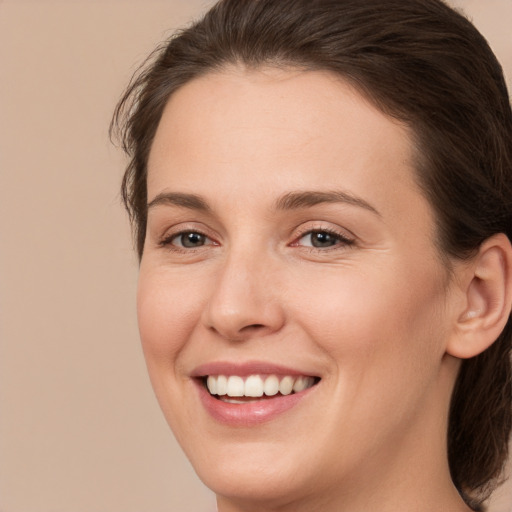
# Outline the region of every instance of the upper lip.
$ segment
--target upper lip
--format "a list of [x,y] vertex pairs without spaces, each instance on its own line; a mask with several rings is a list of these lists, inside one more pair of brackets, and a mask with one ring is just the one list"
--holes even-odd
[[316,374],[298,369],[265,361],[252,361],[242,362],[215,361],[208,363],[202,364],[197,367],[191,372],[190,376],[195,378],[211,375],[236,375],[241,377],[258,374],[300,376],[304,376],[319,377]]

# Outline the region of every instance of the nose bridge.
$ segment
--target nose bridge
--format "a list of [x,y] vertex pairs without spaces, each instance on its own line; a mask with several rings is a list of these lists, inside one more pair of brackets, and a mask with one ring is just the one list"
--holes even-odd
[[229,251],[225,258],[216,278],[214,287],[205,311],[205,325],[223,337],[232,340],[244,339],[251,336],[260,336],[274,332],[280,328],[284,320],[284,314],[273,283],[273,268],[271,255],[262,250],[253,250],[253,243],[240,243]]

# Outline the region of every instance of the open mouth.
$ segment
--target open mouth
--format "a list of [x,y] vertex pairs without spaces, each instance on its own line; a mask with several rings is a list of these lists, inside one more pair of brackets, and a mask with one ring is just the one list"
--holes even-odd
[[272,374],[270,375],[250,375],[245,377],[234,375],[209,375],[201,377],[204,386],[213,397],[227,403],[241,404],[251,402],[299,393],[312,387],[320,381],[319,377],[305,376],[278,375]]

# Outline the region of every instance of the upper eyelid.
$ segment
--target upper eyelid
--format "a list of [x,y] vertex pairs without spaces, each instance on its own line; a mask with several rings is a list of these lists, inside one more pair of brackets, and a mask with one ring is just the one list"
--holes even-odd
[[184,232],[196,232],[204,235],[210,237],[214,236],[214,230],[206,226],[205,226],[203,222],[193,221],[179,221],[167,224],[164,226],[155,228],[162,233],[161,238],[169,236],[177,235]]
[[339,227],[332,227],[332,225],[327,226],[318,222],[311,225],[311,223],[304,223],[296,229],[297,233],[294,237],[300,237],[312,232],[318,231],[321,232],[323,231],[340,236],[342,238],[353,240],[357,238],[351,231],[345,228]]
[[[345,238],[355,238],[355,236],[349,231],[345,229],[328,227],[319,225],[315,226],[309,226],[302,228],[296,228],[292,231],[299,231],[292,235],[293,237],[302,236],[315,231],[319,232],[323,231],[338,235],[339,236]],[[180,228],[175,231],[169,233],[174,227],[166,229],[163,237],[176,236],[180,234],[193,232],[198,233],[210,238],[214,237],[214,235],[208,233],[209,229],[198,228],[193,226]],[[176,225],[178,226],[182,223]]]

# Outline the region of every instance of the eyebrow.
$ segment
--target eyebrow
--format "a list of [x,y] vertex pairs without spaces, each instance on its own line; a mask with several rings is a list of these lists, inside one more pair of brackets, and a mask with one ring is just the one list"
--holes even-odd
[[[287,193],[276,200],[273,206],[273,211],[294,210],[312,207],[319,204],[326,203],[343,203],[359,207],[367,210],[379,216],[378,210],[365,200],[350,193],[337,190],[332,191],[296,191]],[[146,205],[148,210],[160,205],[169,205],[206,212],[213,211],[204,198],[196,194],[175,192],[161,192]]]
[[281,197],[275,202],[274,210],[291,210],[310,207],[323,203],[343,203],[363,208],[379,216],[381,216],[377,209],[363,199],[350,193],[338,190],[331,191],[300,191],[287,193]]
[[148,203],[147,207],[148,211],[152,208],[161,205],[172,205],[184,208],[202,211],[210,213],[211,209],[205,199],[200,196],[195,194],[174,192],[164,192],[159,194]]

